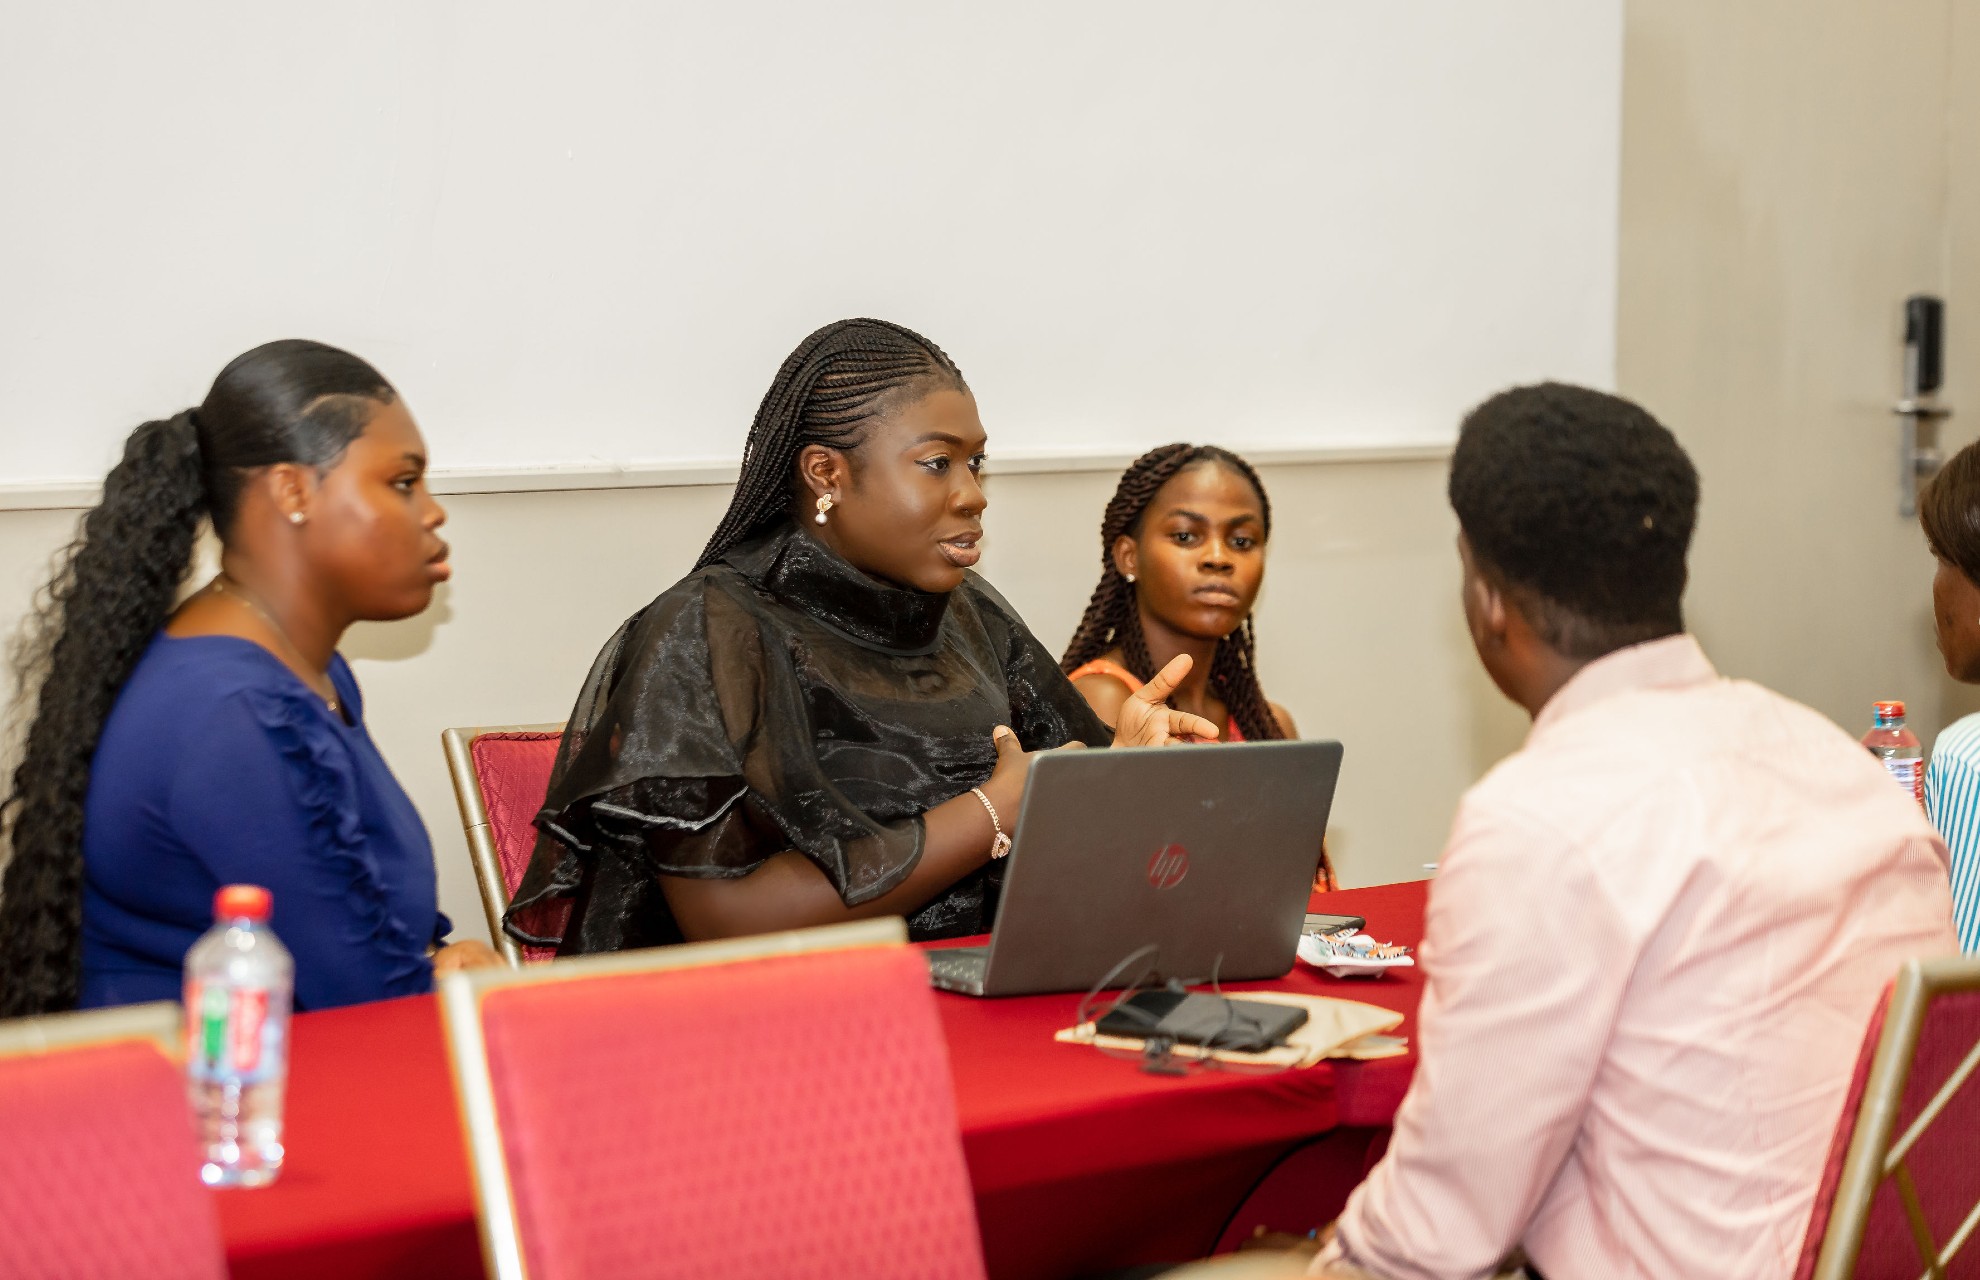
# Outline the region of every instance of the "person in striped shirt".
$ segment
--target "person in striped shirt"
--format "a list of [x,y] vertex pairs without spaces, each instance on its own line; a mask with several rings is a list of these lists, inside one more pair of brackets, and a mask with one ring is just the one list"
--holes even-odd
[[[1937,564],[1933,585],[1933,611],[1938,644],[1949,675],[1963,683],[1980,684],[1980,445],[1968,445],[1951,459],[1920,496],[1920,521]],[[1980,712],[1950,724],[1936,739],[1926,773],[1926,809],[1949,849],[1955,926],[1964,952],[1980,952]]]

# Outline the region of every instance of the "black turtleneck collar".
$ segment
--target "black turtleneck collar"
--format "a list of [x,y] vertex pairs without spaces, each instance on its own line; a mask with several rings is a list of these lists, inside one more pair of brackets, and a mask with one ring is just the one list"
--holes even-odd
[[800,610],[865,648],[900,656],[921,656],[935,651],[950,595],[889,586],[859,571],[822,542],[788,522],[733,549],[721,558],[785,603]]

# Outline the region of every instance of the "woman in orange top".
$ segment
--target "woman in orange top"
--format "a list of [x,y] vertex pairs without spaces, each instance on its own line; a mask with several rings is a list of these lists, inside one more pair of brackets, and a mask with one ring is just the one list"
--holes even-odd
[[[1192,669],[1168,702],[1171,707],[1227,726],[1223,742],[1295,738],[1298,732],[1288,711],[1265,698],[1257,678],[1252,610],[1262,580],[1270,520],[1270,504],[1255,471],[1242,457],[1221,448],[1177,443],[1150,450],[1126,469],[1104,515],[1101,529],[1102,575],[1061,664],[1099,718],[1112,725],[1124,701],[1178,653],[1192,656]],[[1333,888],[1333,875],[1323,850],[1315,887]]]

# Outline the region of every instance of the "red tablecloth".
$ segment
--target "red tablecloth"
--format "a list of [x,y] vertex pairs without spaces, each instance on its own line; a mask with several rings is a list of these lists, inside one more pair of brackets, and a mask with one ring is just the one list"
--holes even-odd
[[[1335,1064],[1269,1075],[1203,1072],[1182,1078],[1154,1076],[1088,1049],[1053,1043],[1051,1033],[1072,1023],[1076,996],[980,1000],[940,994],[966,1157],[975,1187],[987,1258],[995,1276],[1053,1276],[1205,1253],[1235,1208],[1274,1162],[1299,1143],[1336,1127],[1386,1125],[1407,1086],[1414,1058]],[[300,1016],[294,1021],[285,1170],[273,1188],[217,1193],[233,1276],[239,1278],[477,1277],[483,1275],[462,1134],[436,1007],[429,996]],[[1366,915],[1372,934],[1412,945],[1420,939],[1425,885],[1419,882],[1315,896],[1314,910]],[[1405,1012],[1402,1034],[1411,1034],[1420,981],[1414,969],[1375,982],[1335,980],[1301,965],[1284,980],[1230,989],[1280,988],[1360,999]]]

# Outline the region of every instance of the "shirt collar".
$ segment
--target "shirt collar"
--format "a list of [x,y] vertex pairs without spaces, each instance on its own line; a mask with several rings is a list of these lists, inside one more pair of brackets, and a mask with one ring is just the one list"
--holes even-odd
[[781,601],[809,615],[859,645],[893,655],[922,656],[935,650],[951,594],[892,587],[863,573],[818,540],[788,522],[766,538],[753,540],[722,557]]
[[1719,675],[1694,638],[1686,632],[1616,650],[1587,664],[1565,683],[1542,708],[1533,725],[1536,732],[1607,699],[1640,690],[1689,688],[1715,681]]

